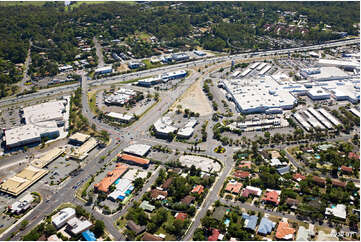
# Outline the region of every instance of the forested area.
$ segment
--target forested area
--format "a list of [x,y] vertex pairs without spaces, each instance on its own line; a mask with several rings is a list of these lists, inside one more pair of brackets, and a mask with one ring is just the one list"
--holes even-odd
[[[40,77],[56,75],[59,64],[70,64],[80,52],[75,37],[79,36],[88,40],[95,36],[102,35],[104,40],[125,39],[137,58],[155,54],[152,50],[156,46],[180,48],[201,46],[206,49],[218,51],[228,50],[231,42],[235,42],[237,47],[247,50],[275,47],[262,37],[285,38],[305,41],[311,43],[339,38],[337,31],[346,32],[350,35],[357,35],[359,19],[360,2],[182,2],[176,2],[176,8],[172,2],[160,2],[129,4],[116,2],[102,3],[90,5],[84,4],[80,5],[75,8],[65,7],[63,2],[46,2],[42,5],[0,5],[0,81],[2,90],[8,85],[17,82],[21,79],[21,66],[16,64],[24,64],[31,39],[32,43],[31,53],[32,63],[28,72],[34,78],[33,74],[37,73]],[[145,33],[156,37],[157,41],[153,43],[143,43],[133,38],[136,33]],[[307,21],[299,28],[288,29],[287,25],[298,21],[301,15],[307,16]],[[326,26],[332,26],[326,31],[321,30]],[[3,91],[0,96],[7,95]]]

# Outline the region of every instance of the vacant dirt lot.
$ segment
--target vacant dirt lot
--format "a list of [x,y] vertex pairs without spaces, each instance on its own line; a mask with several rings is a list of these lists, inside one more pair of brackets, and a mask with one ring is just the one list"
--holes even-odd
[[181,97],[179,100],[178,100],[173,104],[171,109],[176,110],[178,105],[182,105],[182,110],[187,109],[200,114],[200,116],[204,116],[208,115],[212,113],[212,108],[209,102],[202,89],[202,80],[200,77],[196,82],[191,85]]
[[128,66],[129,65],[123,64],[122,64],[117,68],[117,72],[125,72],[129,70],[130,70]]

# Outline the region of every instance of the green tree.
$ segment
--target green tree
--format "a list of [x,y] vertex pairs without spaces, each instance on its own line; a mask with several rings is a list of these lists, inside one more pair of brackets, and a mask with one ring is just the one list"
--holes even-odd
[[97,238],[102,236],[104,233],[105,226],[103,221],[99,220],[96,220],[92,231],[94,232],[94,234]]

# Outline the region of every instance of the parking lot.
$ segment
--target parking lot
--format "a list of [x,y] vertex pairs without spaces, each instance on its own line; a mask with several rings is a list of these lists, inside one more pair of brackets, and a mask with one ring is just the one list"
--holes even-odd
[[218,172],[221,170],[221,166],[219,163],[212,159],[206,157],[191,155],[184,155],[179,158],[179,160],[184,166],[191,167],[193,164],[198,170],[198,168],[205,172]]

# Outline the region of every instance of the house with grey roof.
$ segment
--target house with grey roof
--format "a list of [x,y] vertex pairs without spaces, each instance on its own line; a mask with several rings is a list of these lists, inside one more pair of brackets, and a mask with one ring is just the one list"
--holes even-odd
[[270,234],[274,228],[276,224],[276,223],[272,221],[266,217],[263,217],[261,220],[258,230],[258,233],[264,235]]
[[277,171],[280,175],[283,175],[289,173],[290,169],[290,167],[289,166],[285,166],[285,167],[278,168]]
[[243,219],[245,220],[244,225],[245,228],[251,230],[255,231],[256,229],[258,218],[258,216],[254,215],[248,215],[247,213],[243,213],[242,216]]

